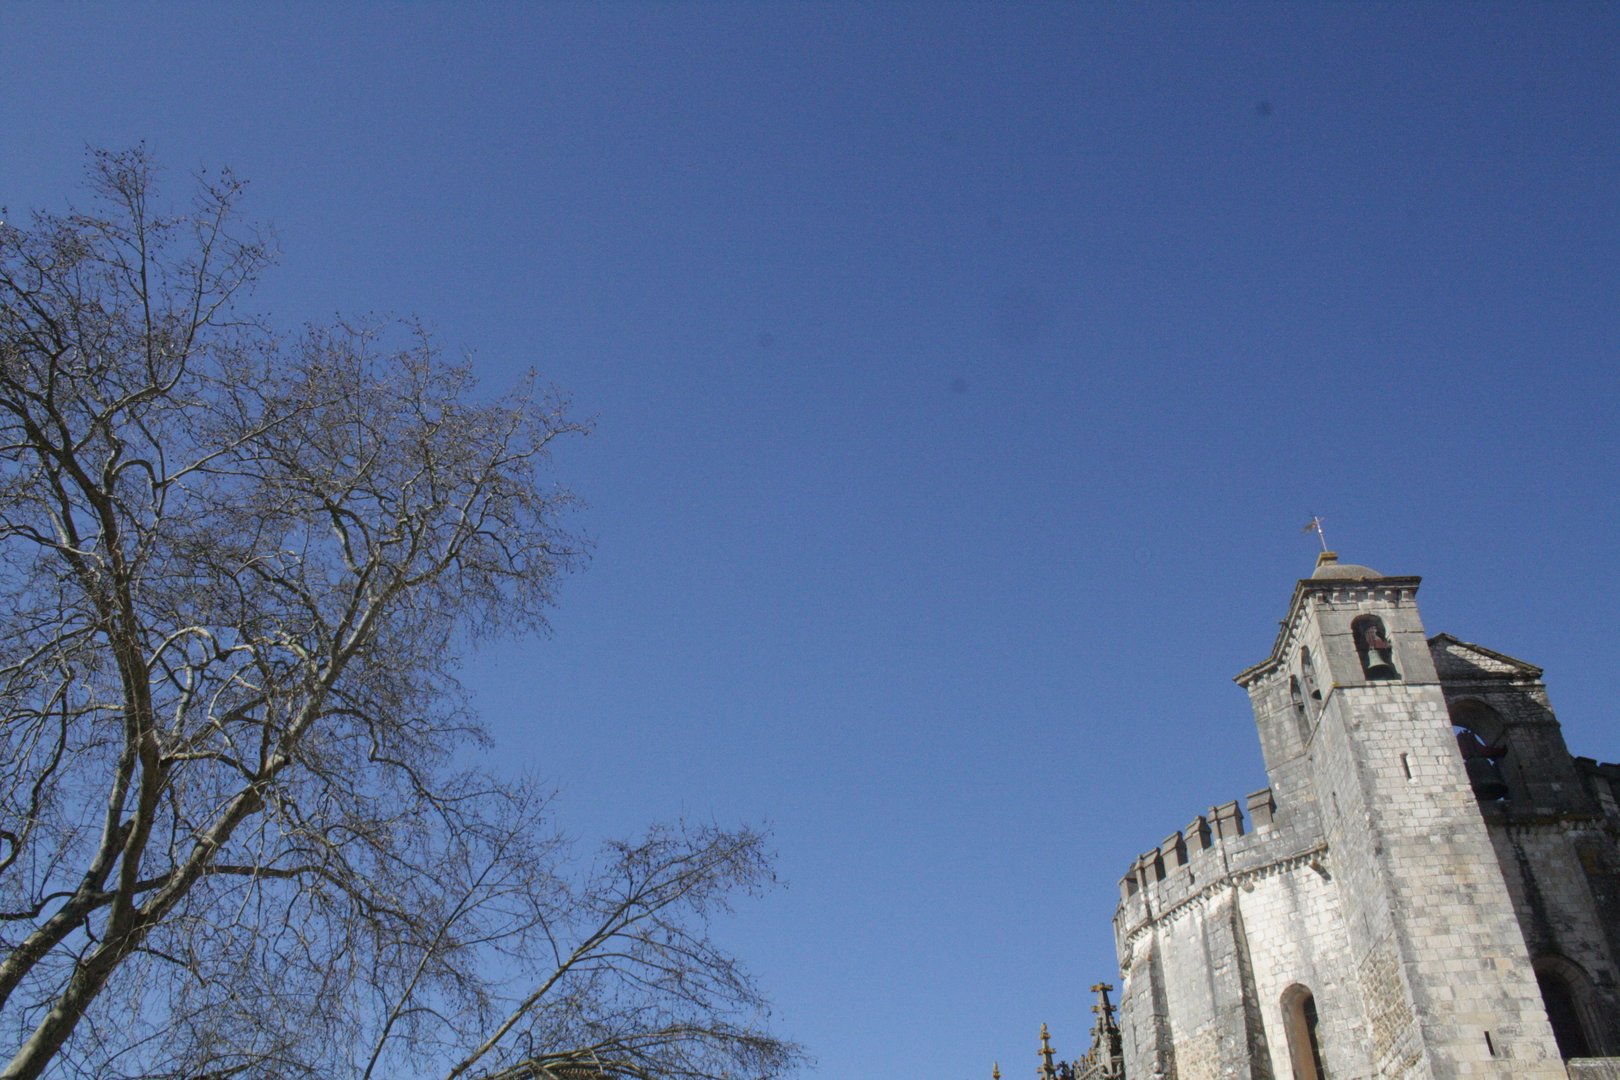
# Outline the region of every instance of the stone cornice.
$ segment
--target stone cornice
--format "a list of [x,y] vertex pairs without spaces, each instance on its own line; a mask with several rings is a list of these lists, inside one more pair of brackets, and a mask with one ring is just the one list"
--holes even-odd
[[1307,609],[1307,599],[1312,598],[1319,603],[1354,603],[1375,597],[1387,598],[1398,602],[1414,598],[1422,578],[1415,575],[1359,579],[1330,578],[1316,579],[1303,579],[1297,582],[1286,617],[1281,621],[1279,632],[1268,658],[1234,676],[1234,681],[1246,688],[1275,670],[1284,663],[1287,644],[1304,620]]

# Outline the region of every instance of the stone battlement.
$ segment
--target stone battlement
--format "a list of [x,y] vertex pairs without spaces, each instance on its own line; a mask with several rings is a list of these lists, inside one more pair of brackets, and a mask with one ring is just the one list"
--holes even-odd
[[1620,767],[1569,755],[1537,666],[1446,635],[1428,636],[1415,603],[1417,577],[1392,578],[1324,552],[1311,578],[1299,583],[1269,658],[1239,675],[1254,713],[1269,787],[1210,809],[1135,858],[1122,879],[1113,927],[1122,980],[1118,1019],[1124,1068],[1130,1077],[1401,1077],[1405,1080],[1620,1080],[1605,1056],[1620,1052],[1620,926],[1615,915],[1620,886]]
[[[1161,882],[1177,871],[1189,867],[1202,856],[1223,846],[1221,842],[1235,840],[1246,835],[1244,816],[1237,800],[1214,807],[1194,819],[1185,829],[1174,832],[1157,847],[1139,856],[1121,880],[1121,900],[1125,901]],[[1250,794],[1246,799],[1254,829],[1265,829],[1271,825],[1275,808],[1270,787]]]
[[1597,802],[1604,817],[1620,821],[1620,764],[1601,762],[1589,757],[1574,757],[1573,761],[1577,772],[1588,791]]
[[1280,813],[1270,787],[1249,794],[1241,804],[1236,800],[1212,808],[1166,838],[1157,847],[1138,856],[1120,882],[1120,902],[1114,918],[1116,933],[1122,941],[1145,923],[1238,876],[1248,875],[1321,848],[1320,831],[1313,807],[1294,807],[1286,816]]

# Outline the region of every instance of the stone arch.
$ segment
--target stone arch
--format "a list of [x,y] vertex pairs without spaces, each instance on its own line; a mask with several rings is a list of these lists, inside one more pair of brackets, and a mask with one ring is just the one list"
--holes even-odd
[[1466,728],[1480,737],[1487,744],[1501,744],[1505,742],[1507,722],[1492,706],[1476,698],[1460,698],[1447,703],[1454,728]]
[[1448,703],[1454,735],[1467,772],[1471,786],[1477,798],[1487,802],[1516,797],[1520,793],[1501,764],[1509,755],[1509,746],[1506,740],[1506,722],[1496,710],[1484,702],[1473,698],[1463,698]]
[[1543,954],[1533,959],[1532,965],[1541,995],[1561,1056],[1566,1059],[1601,1055],[1604,1051],[1595,994],[1590,978],[1580,965],[1561,955]]
[[1326,1080],[1319,1034],[1319,1019],[1313,992],[1303,984],[1295,983],[1286,989],[1280,999],[1283,1023],[1294,1080]]
[[1399,674],[1393,663],[1393,649],[1383,620],[1375,614],[1364,614],[1355,618],[1351,624],[1352,637],[1364,676],[1367,680],[1390,680],[1399,679]]

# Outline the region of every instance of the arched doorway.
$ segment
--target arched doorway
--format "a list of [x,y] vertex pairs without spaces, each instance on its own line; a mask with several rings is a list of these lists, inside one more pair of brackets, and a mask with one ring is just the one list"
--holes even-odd
[[1583,969],[1565,957],[1548,955],[1534,959],[1533,966],[1542,998],[1561,1056],[1565,1058],[1599,1056],[1603,1052],[1594,1034],[1591,987]]

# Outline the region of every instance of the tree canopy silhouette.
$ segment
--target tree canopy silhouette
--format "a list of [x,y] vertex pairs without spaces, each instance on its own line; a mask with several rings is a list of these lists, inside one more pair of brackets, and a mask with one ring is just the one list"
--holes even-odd
[[141,150],[91,155],[93,207],[0,226],[0,581],[8,597],[0,623],[0,1021],[17,1044],[3,1075],[208,1076],[774,1077],[793,1066],[799,1051],[764,1029],[765,1002],[747,974],[708,937],[707,918],[731,897],[772,883],[765,841],[749,829],[656,827],[577,866],[532,784],[465,768],[467,746],[483,738],[452,672],[456,649],[487,635],[541,630],[559,576],[579,561],[582,547],[562,522],[572,499],[544,471],[553,443],[580,430],[557,395],[530,382],[498,397],[479,396],[467,365],[450,363],[416,326],[333,324],[282,336],[240,304],[269,260],[266,240],[237,214],[244,185],[229,174],[201,177],[187,210],[162,213],[149,157]]

